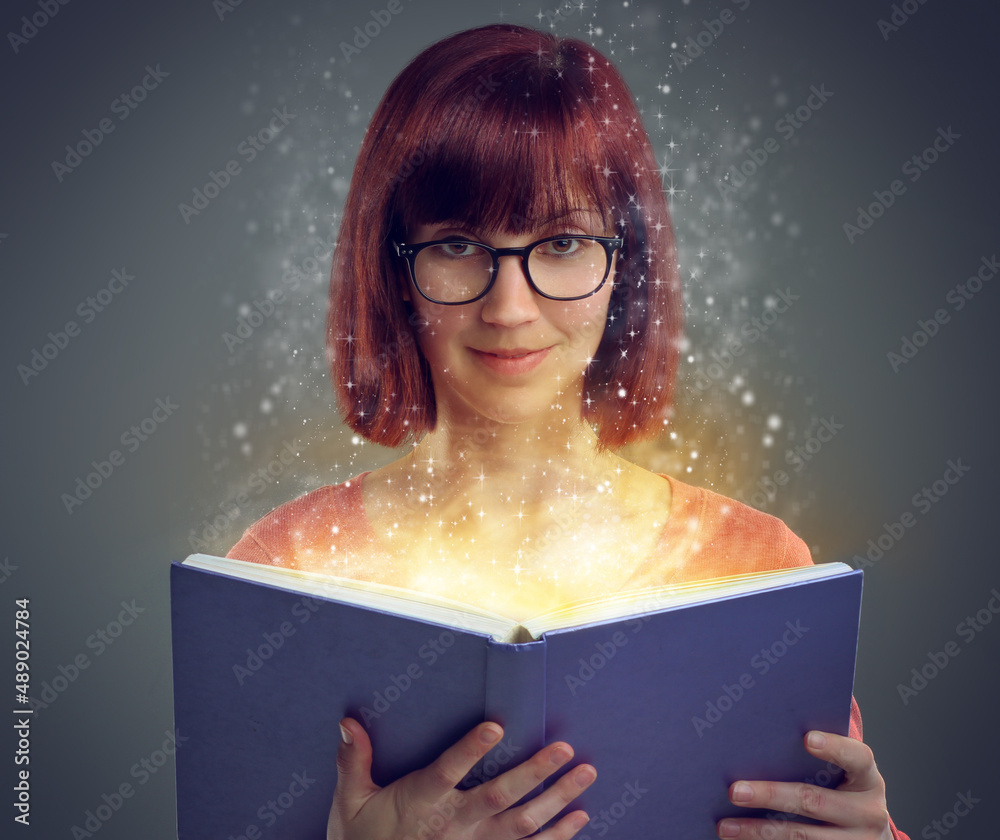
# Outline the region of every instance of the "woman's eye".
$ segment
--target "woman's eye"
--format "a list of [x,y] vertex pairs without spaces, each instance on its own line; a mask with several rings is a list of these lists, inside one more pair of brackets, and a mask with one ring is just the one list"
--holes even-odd
[[545,245],[547,249],[550,253],[558,255],[564,255],[573,253],[578,250],[581,246],[580,240],[572,238],[552,240]]
[[467,243],[444,243],[438,247],[443,255],[453,257],[471,256],[477,250],[475,246]]

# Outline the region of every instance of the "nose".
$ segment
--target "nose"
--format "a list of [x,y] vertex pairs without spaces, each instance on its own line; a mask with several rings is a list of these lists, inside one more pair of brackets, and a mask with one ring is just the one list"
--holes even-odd
[[531,287],[525,274],[523,263],[519,256],[506,255],[498,258],[499,266],[498,275],[491,289],[484,299],[481,315],[484,321],[500,326],[511,327],[531,322],[539,317],[538,296]]

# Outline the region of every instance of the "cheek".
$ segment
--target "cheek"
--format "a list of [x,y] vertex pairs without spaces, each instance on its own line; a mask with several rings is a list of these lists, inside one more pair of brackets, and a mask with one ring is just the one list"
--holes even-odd
[[429,302],[418,294],[414,293],[410,300],[412,311],[411,318],[415,331],[420,342],[428,338],[429,333],[440,333],[448,320],[448,307]]
[[567,324],[567,330],[572,336],[574,346],[585,347],[595,351],[599,344],[606,328],[610,298],[610,288],[606,292],[603,288],[599,294],[575,303],[575,309],[571,323]]
[[453,340],[455,333],[459,332],[468,321],[470,313],[461,311],[456,307],[449,307],[435,304],[421,298],[414,302],[414,313],[413,317],[415,337],[420,350],[431,365],[432,370],[449,366],[449,355],[455,344]]

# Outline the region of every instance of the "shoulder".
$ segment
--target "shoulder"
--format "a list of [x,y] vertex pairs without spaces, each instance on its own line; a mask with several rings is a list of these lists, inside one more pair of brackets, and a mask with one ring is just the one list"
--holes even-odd
[[689,558],[707,576],[718,576],[808,565],[813,563],[808,547],[781,519],[707,489],[692,486],[669,477],[672,491],[670,518],[681,518],[690,538]]
[[227,557],[261,563],[299,567],[301,556],[314,550],[326,550],[341,542],[352,542],[358,531],[364,530],[365,520],[361,489],[364,473],[341,484],[324,486],[282,504],[248,527],[241,539],[228,553]]

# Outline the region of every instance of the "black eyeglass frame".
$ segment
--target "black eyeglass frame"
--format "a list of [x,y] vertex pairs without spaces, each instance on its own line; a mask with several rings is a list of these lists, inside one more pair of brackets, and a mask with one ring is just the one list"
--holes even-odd
[[[462,305],[475,302],[486,296],[494,284],[499,273],[499,258],[503,256],[520,256],[524,274],[532,290],[543,298],[560,301],[572,301],[584,299],[594,295],[603,288],[609,276],[614,252],[620,250],[624,245],[624,237],[608,237],[584,235],[561,235],[541,239],[523,247],[501,248],[494,248],[477,241],[451,238],[411,244],[392,242],[397,255],[406,260],[411,282],[421,296],[432,303],[440,305]],[[569,297],[554,296],[541,291],[532,279],[528,266],[528,259],[531,251],[540,245],[550,242],[562,240],[584,240],[597,242],[603,246],[606,256],[606,268],[603,276],[596,288],[586,294]],[[490,278],[485,288],[477,296],[461,301],[441,301],[427,295],[420,287],[416,279],[415,260],[420,251],[426,248],[443,244],[466,245],[478,247],[490,254],[493,264]]]

